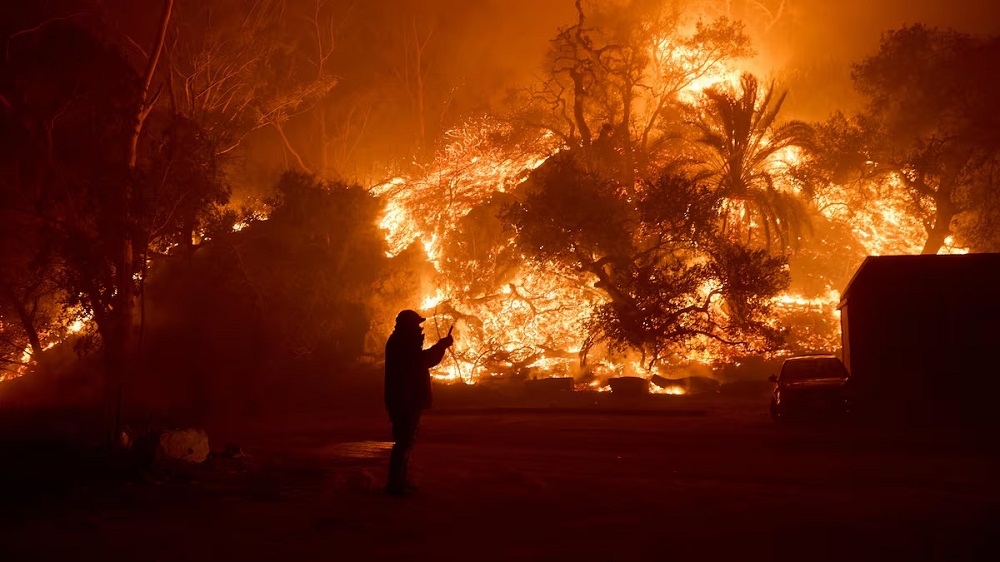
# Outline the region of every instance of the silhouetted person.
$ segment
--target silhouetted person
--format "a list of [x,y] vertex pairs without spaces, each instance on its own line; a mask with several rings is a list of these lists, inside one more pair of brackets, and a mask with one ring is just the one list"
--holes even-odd
[[403,310],[397,316],[394,330],[388,339],[385,350],[385,404],[392,426],[393,445],[390,457],[386,492],[392,495],[404,495],[416,489],[407,477],[408,456],[413,446],[421,412],[431,406],[431,382],[429,369],[441,362],[446,350],[454,343],[450,332],[429,349],[423,350],[424,335],[421,323],[426,320],[413,310]]

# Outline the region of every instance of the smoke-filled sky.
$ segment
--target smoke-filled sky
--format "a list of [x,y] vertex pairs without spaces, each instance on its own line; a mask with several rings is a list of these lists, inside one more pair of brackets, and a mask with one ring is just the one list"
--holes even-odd
[[[687,0],[688,12],[709,15],[725,15],[745,21],[760,57],[754,66],[764,72],[777,67],[838,63],[845,67],[876,50],[881,32],[907,24],[920,23],[978,34],[1000,33],[1000,5],[994,0],[710,0],[705,1]],[[393,0],[388,5],[411,5],[425,11],[429,20],[437,20],[440,40],[449,46],[441,51],[455,58],[441,62],[468,70],[479,65],[488,84],[490,75],[496,79],[536,68],[557,27],[572,23],[575,17],[574,0],[480,0],[474,3],[463,0]],[[603,0],[610,3],[627,4],[629,0]],[[665,5],[677,0],[664,0]]]
[[[352,111],[359,97],[394,107],[367,122],[366,137],[349,160],[368,163],[369,171],[344,172],[350,177],[370,177],[379,160],[400,158],[399,147],[413,145],[412,107],[408,103],[398,74],[406,33],[413,31],[427,42],[428,134],[433,136],[469,115],[495,109],[508,91],[541,74],[544,56],[558,28],[575,22],[575,0],[216,0],[207,5],[222,17],[239,18],[239,12],[250,4],[280,5],[286,26],[300,26],[288,49],[314,49],[307,21],[318,2],[338,21],[337,50],[332,61],[339,81],[328,104],[331,112]],[[759,55],[745,67],[763,77],[775,78],[790,91],[784,116],[819,121],[836,109],[852,110],[858,106],[850,81],[850,65],[876,50],[882,32],[915,22],[977,34],[1000,34],[1000,8],[994,0],[665,0],[664,5],[682,5],[684,14],[712,18],[724,15],[743,21]],[[160,9],[157,1],[91,0],[101,5],[109,23],[144,44],[150,44]],[[302,145],[315,144],[302,121],[289,123],[289,134]],[[658,0],[583,0],[587,3],[626,6],[632,2],[647,3]],[[266,160],[281,152],[271,145],[248,158]],[[199,5],[207,0],[177,0],[178,11]],[[189,26],[183,32],[198,33]]]
[[[665,4],[684,4],[690,14],[725,15],[745,21],[760,54],[755,66],[761,70],[785,65],[808,66],[832,61],[846,66],[874,50],[882,31],[917,22],[979,34],[1000,33],[1000,5],[994,0],[685,0],[663,0]],[[438,62],[439,67],[467,74],[477,67],[482,88],[498,87],[498,81],[535,70],[557,27],[574,22],[574,0],[352,0],[329,0],[348,21],[349,26],[363,31],[368,44],[353,47],[377,50],[400,21],[378,21],[393,18],[408,19],[410,14],[420,14],[422,25],[435,28],[436,53],[447,58]],[[141,35],[153,31],[159,10],[155,1],[97,0],[123,28],[139,28]],[[310,8],[317,0],[286,0],[291,8]],[[630,0],[588,0],[594,2],[627,5]],[[220,0],[219,4],[233,5],[232,0]]]
[[872,51],[877,45],[879,36],[882,31],[906,24],[921,23],[975,33],[996,33],[1000,27],[1000,6],[993,0],[788,0],[788,17],[780,31],[782,37],[773,32],[769,38],[775,48],[789,50],[792,58],[803,59],[829,58],[853,61]]
[[757,68],[764,72],[775,71],[788,82],[791,92],[787,109],[802,118],[820,119],[835,109],[850,109],[854,101],[850,78],[850,65],[875,52],[882,32],[906,25],[919,23],[976,34],[995,34],[1000,32],[1000,4],[992,0],[787,0],[783,19],[767,32],[751,27],[759,55]]
[[[850,93],[849,66],[877,49],[880,35],[885,31],[909,24],[920,23],[977,34],[995,34],[1000,32],[1000,4],[994,0],[719,0],[686,1],[688,12],[709,16],[726,15],[745,22],[758,54],[749,67],[763,75],[790,71],[799,77],[786,77],[796,87],[807,91],[792,94],[790,109],[798,109],[810,118],[820,118],[838,105],[839,98]],[[468,23],[453,18],[447,27],[456,30],[454,53],[458,64],[468,64],[471,58],[482,54],[496,77],[515,76],[527,66],[536,68],[556,28],[574,22],[574,0],[515,0],[468,3],[460,0],[439,2],[445,14],[461,14],[470,16]],[[610,0],[626,5],[629,0]]]
[[[835,77],[827,74],[838,72],[845,83],[849,76],[849,65],[876,50],[881,32],[907,24],[920,23],[978,34],[1000,33],[1000,5],[994,0],[714,0],[704,1],[688,0],[686,12],[708,16],[726,15],[745,22],[759,54],[750,67],[763,75],[787,69],[822,69],[815,82],[826,83]],[[571,24],[575,18],[574,0],[482,0],[475,2],[460,0],[393,0],[388,5],[411,5],[426,12],[428,20],[436,20],[442,53],[449,58],[440,62],[443,67],[450,67],[466,80],[464,87],[487,91],[503,87],[505,81],[521,79],[526,73],[537,72],[543,55],[558,26]],[[813,113],[827,111],[835,96],[814,91],[820,99],[813,103],[799,95],[792,100]],[[849,90],[849,84],[826,84],[831,88]],[[603,0],[627,6],[630,0]],[[678,0],[664,0],[664,4],[673,4]]]

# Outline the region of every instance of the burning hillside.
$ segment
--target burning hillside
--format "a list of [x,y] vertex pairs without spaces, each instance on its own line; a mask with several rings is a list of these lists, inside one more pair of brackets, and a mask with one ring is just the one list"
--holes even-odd
[[[575,98],[579,112],[575,130],[526,127],[516,115],[475,119],[445,134],[446,142],[432,163],[410,175],[388,181],[372,190],[387,201],[382,225],[393,254],[418,241],[435,269],[436,278],[427,280],[422,312],[430,316],[436,330],[457,322],[460,338],[456,351],[435,373],[441,379],[475,382],[497,376],[513,375],[537,377],[572,376],[600,387],[609,376],[632,375],[651,376],[691,362],[714,363],[753,346],[748,342],[726,342],[710,329],[693,329],[681,339],[684,345],[665,350],[658,347],[652,357],[628,346],[607,346],[593,329],[593,316],[613,300],[598,272],[561,267],[557,259],[529,259],[517,245],[515,227],[498,218],[523,199],[530,174],[561,151],[577,151],[597,167],[620,168],[625,153],[633,155],[624,176],[635,183],[635,161],[662,158],[669,133],[660,121],[670,111],[704,112],[707,90],[731,92],[739,86],[739,74],[723,54],[745,55],[738,28],[723,20],[713,25],[700,25],[692,36],[645,34],[646,43],[633,44],[610,57],[614,60],[642,60],[627,68],[606,69],[605,79],[627,79],[630,71],[654,81],[647,93],[632,100],[614,97],[615,111],[637,116],[616,129],[625,138],[611,139],[617,132],[605,124],[598,139],[582,137],[588,121],[601,119],[600,114],[581,115],[594,100]],[[593,38],[572,37],[570,32],[583,34],[584,15],[581,8],[579,24],[561,33],[551,78],[538,92],[558,99],[555,86],[570,63],[582,68],[595,49]],[[687,307],[702,307],[720,319],[729,316],[719,293],[709,278],[687,298]],[[830,309],[836,300],[806,299],[785,294],[773,298],[785,310],[801,303]],[[728,205],[724,212],[753,230],[755,226],[745,205]],[[777,152],[763,164],[783,177],[789,166],[785,152]],[[589,223],[575,225],[581,229],[605,229],[610,216],[594,215]],[[614,179],[625,198],[652,196]],[[812,336],[826,345],[833,341],[832,333]],[[704,259],[693,253],[682,261],[686,266]],[[570,80],[580,81],[577,70],[571,70]],[[637,52],[643,44],[650,46],[648,52]],[[669,21],[676,32],[678,21]]]
[[[600,389],[614,376],[668,377],[757,356],[835,350],[839,344],[838,293],[865,255],[954,252],[996,248],[996,143],[987,105],[994,85],[973,81],[993,55],[995,40],[914,25],[889,32],[877,51],[855,65],[853,80],[866,108],[807,123],[796,119],[775,51],[778,33],[792,33],[786,3],[569,2],[538,14],[539,53],[517,42],[466,53],[460,46],[493,28],[520,27],[464,7],[449,20],[420,7],[380,1],[349,11],[336,2],[235,3],[219,12],[167,1],[155,50],[113,47],[72,22],[13,30],[5,69],[18,77],[1,91],[3,117],[20,135],[9,145],[5,202],[13,213],[3,238],[25,252],[9,256],[1,320],[6,376],[21,374],[53,345],[85,327],[90,340],[115,343],[108,368],[122,375],[142,338],[144,287],[171,261],[216,244],[231,251],[235,291],[264,323],[279,306],[317,316],[314,330],[273,327],[294,357],[314,356],[325,345],[354,358],[377,355],[391,306],[420,308],[431,339],[455,324],[457,343],[435,373],[440,379],[472,383],[500,378],[566,377]],[[306,262],[257,256],[256,269],[245,264],[242,246],[291,232],[313,245],[296,251],[332,259],[314,285]],[[57,75],[73,87],[44,100],[34,93],[52,86],[33,72],[32,57],[66,61]],[[129,156],[112,173],[87,164],[106,161],[93,137]],[[289,201],[288,186],[298,190],[285,221],[266,229],[260,220]],[[303,174],[270,192],[262,188],[283,170]],[[386,44],[371,48],[371,25],[386,30]],[[111,179],[112,202],[90,189]],[[365,242],[359,254],[339,247],[354,237]],[[364,263],[353,280],[345,255]],[[371,187],[357,190],[334,178],[351,178]],[[355,211],[353,217],[336,216],[340,203]],[[352,317],[318,319],[320,310]],[[69,92],[85,91],[87,106]]]
[[[811,220],[848,226],[856,255],[825,256],[848,270],[864,255],[919,251],[924,226],[915,219],[896,175],[864,184],[860,191],[869,203],[858,206],[858,187],[829,182],[804,186],[801,171],[811,143],[808,127],[776,120],[785,96],[772,85],[741,78],[740,62],[750,52],[738,26],[724,20],[699,24],[685,35],[681,19],[636,19],[593,25],[578,2],[578,23],[562,30],[554,42],[548,79],[531,93],[527,106],[536,126],[526,126],[525,113],[474,119],[446,133],[444,145],[429,165],[373,188],[387,203],[382,223],[392,254],[419,241],[436,273],[426,281],[422,312],[432,318],[431,336],[455,322],[460,336],[457,348],[435,373],[440,379],[472,382],[513,375],[524,377],[573,376],[582,384],[602,386],[607,377],[629,375],[645,377],[680,371],[694,363],[719,364],[745,353],[779,354],[836,349],[839,345],[838,288],[846,279],[820,277],[768,297],[758,327],[731,338],[720,330],[741,320],[737,304],[725,296],[720,279],[708,277],[683,297],[679,310],[701,310],[705,317],[669,336],[670,329],[656,333],[667,345],[654,344],[621,334],[617,339],[595,324],[595,317],[607,321],[617,290],[603,274],[610,266],[566,268],[555,253],[593,251],[570,243],[557,252],[526,255],[509,211],[531,196],[532,174],[539,175],[555,155],[578,154],[591,170],[610,178],[617,200],[655,202],[657,185],[650,181],[671,160],[707,181],[716,198],[710,225],[727,240],[779,254],[791,251],[820,252],[827,241],[810,241]],[[694,237],[670,250],[685,254],[670,267],[689,267],[707,260]],[[606,208],[573,228],[588,230],[614,229],[612,209]],[[561,109],[562,124],[537,118],[539,101]],[[675,134],[684,122],[700,123],[693,143],[676,142]],[[642,253],[654,251],[641,228],[630,233]],[[768,342],[759,329],[783,332],[792,337]],[[690,206],[698,201],[681,197],[670,204]],[[604,259],[599,250],[587,258],[597,263]],[[679,311],[666,322],[685,323]],[[582,189],[575,195],[584,198],[594,195]],[[657,321],[649,315],[641,323]]]

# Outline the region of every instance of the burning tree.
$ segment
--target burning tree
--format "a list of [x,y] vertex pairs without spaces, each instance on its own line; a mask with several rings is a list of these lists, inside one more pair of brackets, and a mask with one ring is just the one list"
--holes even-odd
[[722,200],[722,231],[751,245],[770,247],[776,237],[782,249],[798,241],[803,226],[808,220],[805,200],[778,160],[787,149],[810,146],[813,131],[807,124],[795,121],[779,124],[777,119],[787,92],[776,93],[774,83],[762,88],[753,75],[745,74],[740,79],[739,90],[735,92],[719,87],[706,89],[707,104],[699,114],[696,125],[700,133],[697,154],[717,196]]
[[524,122],[555,134],[568,148],[589,148],[593,145],[602,151],[616,154],[618,170],[625,184],[631,185],[637,177],[651,174],[670,160],[669,151],[684,102],[697,101],[700,90],[732,76],[726,63],[752,55],[751,45],[740,24],[723,18],[708,22],[698,21],[692,25],[681,13],[657,3],[631,2],[627,9],[586,10],[582,1],[576,1],[577,23],[560,30],[552,42],[546,79],[525,94],[520,114]]
[[642,363],[651,367],[667,352],[700,336],[756,350],[773,349],[780,340],[780,332],[766,323],[770,299],[789,283],[784,259],[734,243],[718,228],[721,200],[704,182],[667,171],[656,179],[641,181],[641,198],[633,201],[618,183],[586,170],[568,153],[551,161],[536,171],[524,202],[513,207],[507,216],[517,231],[517,246],[530,260],[548,269],[563,269],[581,285],[588,281],[606,297],[587,320],[588,332],[582,355],[598,342],[608,342],[613,349],[634,349],[642,352]]
[[[51,245],[42,243],[43,227],[35,219],[20,212],[0,212],[0,243],[6,249],[0,259],[0,380],[22,374],[30,364],[41,365],[52,336],[57,335],[65,295],[57,280],[60,263]],[[13,193],[4,191],[2,195],[2,209],[15,211],[19,206]]]
[[[596,345],[611,351],[637,350],[643,358],[626,369],[648,369],[673,351],[702,347],[773,351],[780,340],[780,330],[766,317],[771,299],[788,283],[784,257],[769,255],[762,247],[772,231],[786,241],[802,206],[779,157],[808,139],[808,126],[776,123],[783,98],[746,77],[738,95],[720,85],[739,77],[725,63],[751,52],[740,25],[724,19],[686,27],[680,14],[641,3],[619,13],[591,11],[577,2],[577,24],[561,29],[552,44],[547,78],[525,98],[510,120],[476,119],[452,131],[437,158],[421,172],[379,185],[375,191],[388,199],[383,225],[395,253],[419,238],[439,277],[428,282],[424,309],[439,319],[459,321],[460,337],[453,363],[437,373],[469,380],[496,373],[569,373],[595,357]],[[767,232],[751,240],[736,232],[730,207],[747,203],[769,221],[762,227],[747,215],[742,225],[751,230],[759,226]],[[701,142],[678,142],[692,114],[698,119]]]
[[[398,255],[413,245],[433,266],[432,273],[422,279],[427,296],[422,307],[461,322],[463,344],[443,366],[450,376],[471,380],[481,375],[480,368],[489,363],[491,373],[524,367],[541,359],[544,345],[565,355],[565,351],[552,340],[564,331],[546,329],[564,324],[565,307],[550,295],[559,284],[522,273],[520,256],[511,245],[511,233],[505,233],[497,216],[505,204],[512,201],[510,191],[523,182],[528,173],[559,147],[551,137],[513,128],[510,124],[491,118],[473,119],[446,134],[447,144],[439,150],[433,162],[413,177],[399,177],[375,188],[375,193],[387,201],[381,225],[385,229],[391,255]],[[540,309],[548,312],[536,317]]]
[[[1000,88],[990,69],[998,63],[997,38],[980,39],[964,34],[914,25],[885,33],[879,52],[854,67],[855,87],[869,102],[864,113],[851,117],[836,114],[822,126],[820,150],[816,162],[830,182],[820,194],[838,214],[850,207],[863,210],[862,215],[848,218],[871,243],[869,254],[954,251],[956,237],[988,244],[996,235],[988,225],[995,208],[998,147],[996,115],[989,105]],[[878,247],[895,240],[895,247]],[[894,235],[890,229],[903,230]]]
[[[295,26],[289,22],[291,7],[283,0],[228,0],[210,3],[186,2],[180,4],[176,24],[170,38],[163,77],[170,111],[175,115],[196,124],[213,141],[215,154],[226,154],[236,149],[249,134],[263,127],[274,127],[305,171],[312,171],[300,154],[288,142],[282,126],[293,117],[317,107],[317,101],[330,92],[337,81],[328,62],[335,47],[336,19],[326,2],[316,0],[309,15],[294,13],[306,22]],[[294,50],[288,49],[284,42],[306,36],[305,44]],[[320,162],[326,150],[320,150],[315,159]]]

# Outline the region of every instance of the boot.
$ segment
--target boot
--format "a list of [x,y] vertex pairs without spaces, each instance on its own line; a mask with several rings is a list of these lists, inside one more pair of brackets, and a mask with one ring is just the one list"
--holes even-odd
[[402,481],[403,489],[408,493],[413,493],[418,491],[419,487],[414,484],[410,479],[408,475],[409,457],[409,453],[404,455],[402,466]]
[[407,494],[406,478],[407,466],[407,454],[400,446],[394,445],[391,451],[390,456],[386,488],[386,493],[395,496],[402,496]]

